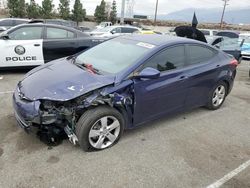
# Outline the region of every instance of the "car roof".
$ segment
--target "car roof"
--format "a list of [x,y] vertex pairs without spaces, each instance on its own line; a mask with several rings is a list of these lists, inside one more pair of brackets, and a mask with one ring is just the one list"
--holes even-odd
[[31,21],[29,19],[19,18],[1,18],[0,21],[5,20],[18,20],[27,21]]
[[206,43],[201,42],[194,40],[186,38],[173,36],[161,35],[156,34],[148,35],[138,34],[135,34],[131,35],[122,36],[119,38],[122,38],[130,40],[152,44],[158,46],[160,46],[173,43],[185,43],[185,42],[189,43],[206,44]]
[[43,23],[37,22],[39,23],[33,23],[21,24],[13,27],[8,30],[8,32],[18,28],[24,27],[35,26],[51,26],[57,28],[65,29],[73,32],[77,32],[79,34],[84,34],[84,33],[72,27],[62,26],[64,25],[51,24],[47,23]]

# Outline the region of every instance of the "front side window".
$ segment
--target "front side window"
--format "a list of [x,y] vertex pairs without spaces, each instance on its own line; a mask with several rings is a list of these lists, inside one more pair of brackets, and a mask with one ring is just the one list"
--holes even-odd
[[41,39],[42,37],[42,33],[43,27],[25,27],[17,29],[10,33],[9,34],[10,39],[15,40],[26,40]]
[[206,47],[201,46],[197,45],[188,45],[187,48],[187,50],[189,57],[187,64],[189,65],[201,63],[205,62],[212,58],[215,54],[215,51]]
[[47,30],[47,39],[55,39],[70,38],[74,38],[74,32],[69,31],[64,29],[56,28],[48,27]]
[[169,48],[166,49],[157,54],[147,61],[143,68],[150,67],[154,68],[162,72],[183,67],[185,64],[185,48],[182,44],[181,46],[177,46]]

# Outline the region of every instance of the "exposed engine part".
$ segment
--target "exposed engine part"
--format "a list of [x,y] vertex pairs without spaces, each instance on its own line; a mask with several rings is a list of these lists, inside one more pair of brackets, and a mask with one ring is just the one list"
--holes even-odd
[[75,145],[77,144],[78,140],[77,136],[75,135],[71,128],[67,125],[64,129],[64,130],[68,137],[70,142]]
[[39,137],[41,141],[50,146],[54,146],[59,145],[62,141],[63,139],[67,138],[67,136],[64,131],[64,130],[59,127],[51,126],[50,125],[45,127],[44,127],[37,132],[37,136]]

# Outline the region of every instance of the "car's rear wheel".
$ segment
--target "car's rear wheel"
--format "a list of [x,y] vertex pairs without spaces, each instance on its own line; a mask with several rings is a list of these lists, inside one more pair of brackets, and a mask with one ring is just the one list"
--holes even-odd
[[123,117],[116,109],[106,106],[102,106],[92,109],[88,110],[82,115],[77,123],[76,130],[76,134],[78,138],[79,144],[83,150],[87,151],[94,150],[102,150],[112,146],[117,143],[122,134],[124,127],[124,121]]
[[211,93],[209,95],[209,101],[207,107],[212,110],[216,110],[220,108],[224,102],[227,95],[227,90],[228,88],[226,83],[224,82],[219,82],[213,89]]

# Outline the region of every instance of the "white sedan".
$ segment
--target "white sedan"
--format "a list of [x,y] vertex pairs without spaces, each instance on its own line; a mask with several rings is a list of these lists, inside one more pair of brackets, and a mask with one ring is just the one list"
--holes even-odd
[[96,29],[89,33],[91,36],[102,37],[107,37],[118,36],[126,34],[132,34],[132,33],[140,31],[140,29],[136,27],[130,26],[111,26],[103,28],[99,29]]

